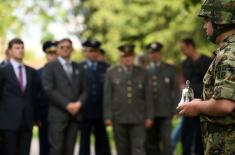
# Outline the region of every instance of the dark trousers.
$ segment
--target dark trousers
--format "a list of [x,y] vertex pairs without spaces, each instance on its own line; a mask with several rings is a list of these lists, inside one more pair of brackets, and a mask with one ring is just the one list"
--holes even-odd
[[30,153],[30,146],[31,142],[32,132],[31,130],[23,130],[20,129],[12,131],[8,130],[5,130],[1,133],[3,133],[3,155],[29,155]]
[[115,123],[114,121],[113,127],[114,131],[114,135],[117,149],[117,155],[146,155],[145,149],[145,145],[146,131],[144,125],[145,124],[123,124]]
[[3,153],[3,131],[0,130],[0,155],[4,154]]
[[43,121],[42,124],[42,125],[39,129],[39,149],[40,155],[49,155],[49,144],[48,129],[48,125],[47,121]]
[[102,120],[96,120],[94,121],[83,121],[81,126],[80,143],[80,151],[79,155],[90,155],[90,141],[91,133],[94,133],[95,139],[95,149],[96,155],[111,155],[110,148],[109,144],[108,137],[105,126]]
[[199,117],[187,118],[189,117],[183,117],[182,124],[182,141],[183,151],[183,155],[190,155],[193,153],[197,155],[204,155],[204,151],[203,147],[202,138],[201,130]]
[[76,142],[77,134],[79,126],[77,121],[72,121],[68,122],[49,122],[49,137],[50,151],[50,155],[73,155],[74,153],[74,149]]
[[172,151],[171,138],[171,118],[167,118],[161,117],[163,118],[155,118],[153,127],[149,129],[147,129],[147,133],[146,148],[147,155],[172,155]]

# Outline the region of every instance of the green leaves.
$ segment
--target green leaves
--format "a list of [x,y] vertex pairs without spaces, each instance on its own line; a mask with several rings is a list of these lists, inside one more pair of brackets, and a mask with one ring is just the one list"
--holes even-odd
[[175,62],[176,64],[180,62],[182,56],[180,54],[178,47],[180,40],[185,37],[192,37],[197,41],[201,41],[204,36],[201,28],[202,24],[197,16],[200,6],[200,0],[179,0],[175,1],[169,0],[116,0],[112,1],[108,0],[97,0],[95,1],[83,1],[81,6],[90,12],[85,16],[87,17],[85,22],[86,28],[82,35],[85,37],[90,37],[98,39],[105,43],[104,46],[107,50],[109,55],[114,62],[118,61],[117,51],[116,46],[124,42],[131,42],[137,44],[137,53],[143,51],[143,46],[152,41],[161,41],[164,45],[165,59]]

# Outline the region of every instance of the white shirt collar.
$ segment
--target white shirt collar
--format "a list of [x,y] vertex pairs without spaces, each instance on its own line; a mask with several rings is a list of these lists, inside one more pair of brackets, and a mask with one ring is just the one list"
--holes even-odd
[[93,65],[91,64],[95,64],[96,67],[97,63],[98,62],[93,62],[90,60],[86,60],[87,65],[90,67]]
[[19,79],[20,78],[19,75],[19,66],[22,66],[22,72],[23,76],[22,74],[23,78],[23,89],[25,89],[27,84],[27,80],[26,69],[23,63],[20,63],[13,59],[10,59],[10,62],[13,67],[13,69],[17,78]]
[[155,62],[151,61],[153,62],[150,62],[150,67],[152,68],[159,67],[161,65],[161,61]]
[[66,64],[68,61],[71,65],[71,61],[70,60],[66,60],[60,56],[58,58],[59,62],[63,65],[67,65]]
[[20,63],[13,59],[10,59],[10,63],[12,64],[14,68],[18,68],[20,66],[24,67],[23,63]]

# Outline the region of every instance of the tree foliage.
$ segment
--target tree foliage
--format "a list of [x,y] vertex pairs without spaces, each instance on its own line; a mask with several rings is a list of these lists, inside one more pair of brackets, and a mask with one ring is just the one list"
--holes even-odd
[[202,21],[196,16],[201,6],[201,0],[179,0],[175,1],[171,0],[117,0],[113,1],[107,0],[99,0],[93,1],[85,0],[81,2],[83,10],[86,19],[85,23],[86,27],[82,35],[86,37],[95,38],[100,40],[104,43],[104,47],[108,50],[110,56],[114,61],[118,61],[118,53],[116,47],[122,43],[127,42],[134,43],[137,47],[137,52],[142,52],[143,48],[146,44],[154,41],[158,41],[164,43],[164,51],[165,59],[169,60],[175,63],[179,63],[181,59],[181,55],[179,53],[178,45],[181,39],[185,37],[191,37],[203,48],[209,49],[202,30]]
[[[0,29],[0,37],[4,37],[6,33],[10,29],[12,33],[19,33],[24,31],[24,27],[28,22],[32,22],[40,26],[42,31],[42,41],[54,38],[54,34],[51,33],[48,28],[52,24],[63,24],[69,33],[77,36],[81,39],[89,38],[98,39],[103,43],[103,47],[106,51],[111,61],[116,63],[119,59],[119,55],[116,47],[123,43],[134,43],[136,46],[136,53],[144,53],[144,46],[149,43],[154,41],[158,41],[164,43],[164,59],[176,64],[180,63],[182,56],[179,51],[179,43],[182,38],[187,37],[192,37],[196,42],[200,50],[204,53],[210,53],[209,51],[214,47],[206,41],[206,38],[202,30],[202,20],[197,17],[197,14],[200,9],[201,4],[201,0],[72,0],[66,1],[70,7],[68,8],[64,7],[65,1],[61,0],[28,0],[30,3],[26,5],[25,0],[18,0],[12,1],[0,0],[0,14],[2,23],[3,23]],[[20,15],[14,15],[17,9]],[[28,16],[31,18],[26,18]]]

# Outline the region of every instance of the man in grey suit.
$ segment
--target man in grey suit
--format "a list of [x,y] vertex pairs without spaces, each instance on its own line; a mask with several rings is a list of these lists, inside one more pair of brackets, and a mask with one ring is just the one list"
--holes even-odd
[[57,47],[57,52],[59,56],[56,61],[51,62],[46,65],[43,74],[43,86],[50,100],[49,103],[49,111],[48,113],[49,131],[50,155],[73,155],[76,138],[78,129],[79,111],[82,102],[81,101],[83,88],[81,76],[81,73],[77,64],[76,64],[70,60],[70,56],[72,51],[72,41],[66,38],[59,41]]
[[175,109],[179,100],[178,101],[179,94],[179,90],[177,76],[176,72],[174,67],[162,61],[162,55],[161,50],[163,46],[160,42],[153,42],[146,46],[150,62],[148,69],[149,75],[149,79],[151,86],[151,92],[153,96],[154,110],[154,125],[147,130],[147,141],[146,145],[147,151],[147,155],[172,155],[172,149],[170,136],[171,134],[171,125],[172,117],[175,113]]
[[108,70],[105,81],[104,94],[104,106],[103,104],[104,112],[104,117],[106,125],[113,125],[115,141],[116,141],[118,155],[144,155],[146,154],[144,145],[146,136],[145,127],[149,127],[152,126],[153,111],[152,96],[150,92],[150,87],[148,81],[147,71],[139,67],[133,65],[134,59],[134,45],[125,44],[127,45],[120,46],[119,49],[121,53],[121,65],[115,66]]

